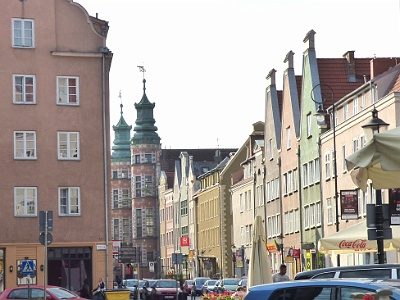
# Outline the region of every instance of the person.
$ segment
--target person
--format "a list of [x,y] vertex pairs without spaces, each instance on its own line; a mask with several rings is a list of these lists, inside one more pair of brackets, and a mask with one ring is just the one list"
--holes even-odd
[[277,273],[272,276],[273,282],[277,282],[290,281],[289,277],[286,274],[287,269],[286,265],[282,264],[278,273]]
[[196,296],[196,291],[195,289],[196,287],[194,283],[193,284],[191,288],[191,300],[195,300]]
[[102,278],[101,279],[100,277],[98,286],[93,290],[93,296],[97,296],[94,298],[99,299],[105,299],[104,293],[103,293],[105,289],[105,284]]
[[81,290],[78,292],[80,292],[80,296],[81,298],[85,298],[90,299],[90,293],[89,280],[86,278],[85,277]]

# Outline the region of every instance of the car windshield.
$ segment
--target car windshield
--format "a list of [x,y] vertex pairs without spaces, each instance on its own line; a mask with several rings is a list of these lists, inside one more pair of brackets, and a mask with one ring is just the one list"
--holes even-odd
[[133,287],[137,286],[138,281],[136,280],[128,280],[125,282],[125,286],[128,287]]
[[238,279],[227,279],[225,280],[224,281],[224,285],[236,285],[240,282],[239,281]]
[[141,288],[145,285],[147,281],[139,281],[139,287]]
[[192,285],[193,284],[193,280],[187,280],[186,283],[188,285]]
[[78,298],[78,296],[67,290],[62,288],[49,288],[46,290],[52,293],[57,297],[61,299]]
[[149,280],[149,287],[153,287],[153,285],[158,281],[156,280]]
[[202,285],[209,279],[203,278],[205,279],[196,279],[195,281],[197,286],[198,285]]
[[178,283],[174,281],[161,281],[161,280],[157,282],[157,287],[160,288],[176,288],[178,287]]
[[208,280],[207,283],[208,286],[212,285],[216,285],[214,284],[218,281],[216,280]]

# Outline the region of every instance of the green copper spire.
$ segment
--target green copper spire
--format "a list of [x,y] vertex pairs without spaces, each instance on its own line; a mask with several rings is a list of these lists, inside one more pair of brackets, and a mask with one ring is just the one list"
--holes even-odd
[[132,144],[160,144],[160,138],[156,132],[158,127],[154,126],[155,120],[153,117],[153,110],[155,106],[155,103],[150,103],[145,92],[146,89],[145,84],[147,80],[143,79],[143,95],[141,100],[139,103],[135,103],[135,108],[137,112],[136,126],[134,128],[135,133],[131,141]]
[[[121,100],[120,109],[120,118],[118,123],[113,127],[115,138],[113,143],[112,150],[111,161],[130,161],[130,134],[132,126],[127,124],[123,116],[123,105]],[[121,99],[121,92],[119,96]]]

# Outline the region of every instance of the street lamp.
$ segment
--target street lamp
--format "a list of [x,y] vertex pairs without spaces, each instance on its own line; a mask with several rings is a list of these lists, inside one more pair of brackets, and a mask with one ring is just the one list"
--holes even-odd
[[[322,108],[322,104],[326,102],[326,96],[322,89],[322,88],[326,88],[330,94],[332,105],[332,118],[330,123],[333,130],[333,157],[334,165],[333,163],[334,171],[334,182],[335,204],[335,210],[336,232],[340,231],[339,230],[339,219],[338,196],[338,188],[337,171],[336,148],[336,128],[335,117],[336,113],[334,94],[333,89],[329,85],[325,84],[316,84],[311,91],[311,99],[318,105],[318,109],[315,115],[317,120],[318,124],[320,124],[325,120],[325,116],[328,115]],[[321,102],[314,100],[314,91],[317,87],[320,89],[322,98]],[[340,257],[341,256],[337,255],[337,266],[340,266]]]
[[[376,200],[375,203],[375,217],[377,241],[377,248],[378,264],[384,264],[385,257],[384,248],[384,227],[383,222],[384,222],[382,198],[381,190],[376,190],[375,193]],[[380,129],[381,128],[385,129],[390,125],[378,117],[378,112],[374,106],[372,113],[372,119],[366,124],[362,126],[364,130],[367,140],[371,140],[375,133],[379,133]]]
[[234,278],[236,274],[236,247],[235,245],[231,245],[232,255],[233,272],[233,274]]

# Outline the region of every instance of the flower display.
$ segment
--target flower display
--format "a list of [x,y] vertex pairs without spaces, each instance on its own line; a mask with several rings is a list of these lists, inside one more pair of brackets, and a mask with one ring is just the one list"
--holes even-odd
[[362,299],[363,300],[374,300],[375,298],[375,297],[369,294],[365,294]]
[[242,295],[235,295],[235,292],[233,292],[225,291],[224,293],[220,294],[213,292],[208,293],[203,295],[201,298],[203,300],[240,300],[244,298]]

